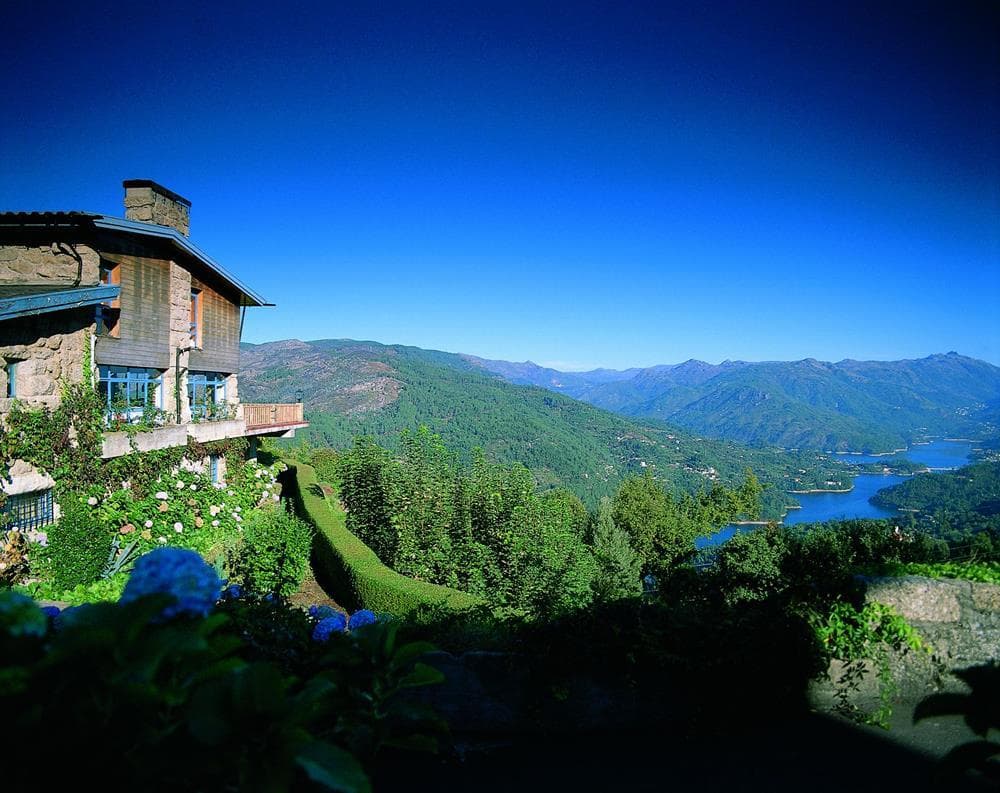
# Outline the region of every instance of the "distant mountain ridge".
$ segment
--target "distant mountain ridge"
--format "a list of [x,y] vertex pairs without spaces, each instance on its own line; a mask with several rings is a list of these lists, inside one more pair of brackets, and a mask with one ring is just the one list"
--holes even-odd
[[759,362],[728,361],[715,365],[693,359],[683,363],[626,370],[564,373],[530,364],[516,364],[465,356],[470,362],[514,382],[544,387],[628,417],[662,420],[694,432],[760,446],[847,451],[885,452],[900,448],[929,435],[956,434],[982,436],[997,432],[997,405],[1000,398],[1000,367],[951,352],[918,359],[885,362],[851,360],[829,363],[811,359],[789,362]]

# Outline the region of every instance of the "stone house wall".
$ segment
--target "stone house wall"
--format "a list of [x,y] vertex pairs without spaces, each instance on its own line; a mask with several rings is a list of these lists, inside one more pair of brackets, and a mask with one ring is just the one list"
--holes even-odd
[[53,242],[41,244],[0,245],[0,284],[48,284],[55,286],[91,285],[99,282],[99,254],[88,245]]

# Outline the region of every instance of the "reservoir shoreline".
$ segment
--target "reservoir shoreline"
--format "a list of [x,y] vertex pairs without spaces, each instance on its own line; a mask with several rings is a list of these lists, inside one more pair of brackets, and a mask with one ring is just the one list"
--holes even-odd
[[[820,489],[785,491],[796,496],[801,503],[787,507],[779,522],[785,526],[834,520],[863,519],[889,519],[900,516],[901,512],[877,507],[868,501],[878,491],[910,479],[917,472],[904,474],[879,472],[856,474],[851,488],[834,490]],[[911,462],[920,464],[927,469],[921,475],[932,475],[939,471],[952,470],[968,463],[971,456],[973,441],[942,439],[926,443],[914,444],[901,455]],[[752,531],[754,526],[767,525],[768,521],[746,521],[730,523],[712,537],[698,539],[695,547],[702,548],[719,545],[740,531]],[[845,454],[836,455],[850,463],[856,462],[849,457],[873,457],[877,455]]]

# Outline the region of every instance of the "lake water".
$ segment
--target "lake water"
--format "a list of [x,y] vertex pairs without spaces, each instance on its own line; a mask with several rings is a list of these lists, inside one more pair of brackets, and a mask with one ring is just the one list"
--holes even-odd
[[[903,481],[907,478],[899,476],[862,474],[854,478],[854,488],[848,493],[815,493],[794,495],[803,508],[789,511],[782,521],[784,525],[789,525],[855,518],[885,518],[897,515],[895,511],[881,509],[869,503],[868,499],[878,491]],[[972,444],[964,441],[935,441],[930,443],[915,445],[904,452],[883,456],[845,454],[837,456],[851,462],[883,462],[892,458],[904,458],[927,465],[931,470],[949,470],[960,467],[968,462]],[[717,534],[709,538],[699,538],[696,542],[696,547],[701,548],[721,544],[733,536],[736,532],[753,530],[754,526],[741,526],[729,525]]]

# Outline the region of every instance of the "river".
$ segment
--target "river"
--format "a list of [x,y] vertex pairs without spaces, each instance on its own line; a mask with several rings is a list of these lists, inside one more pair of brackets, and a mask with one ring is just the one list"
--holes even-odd
[[[822,493],[794,494],[802,508],[790,510],[781,523],[789,525],[855,518],[886,518],[898,514],[893,511],[879,508],[869,503],[868,499],[879,490],[904,481],[906,476],[862,474],[854,478],[854,489],[844,493]],[[932,471],[951,470],[967,464],[973,443],[965,441],[934,441],[929,443],[915,445],[903,452],[879,456],[856,454],[836,455],[846,461],[860,463],[886,461],[893,458],[904,458],[927,465]],[[714,536],[696,540],[696,547],[700,548],[718,545],[726,541],[738,531],[753,530],[753,526],[728,525]]]

